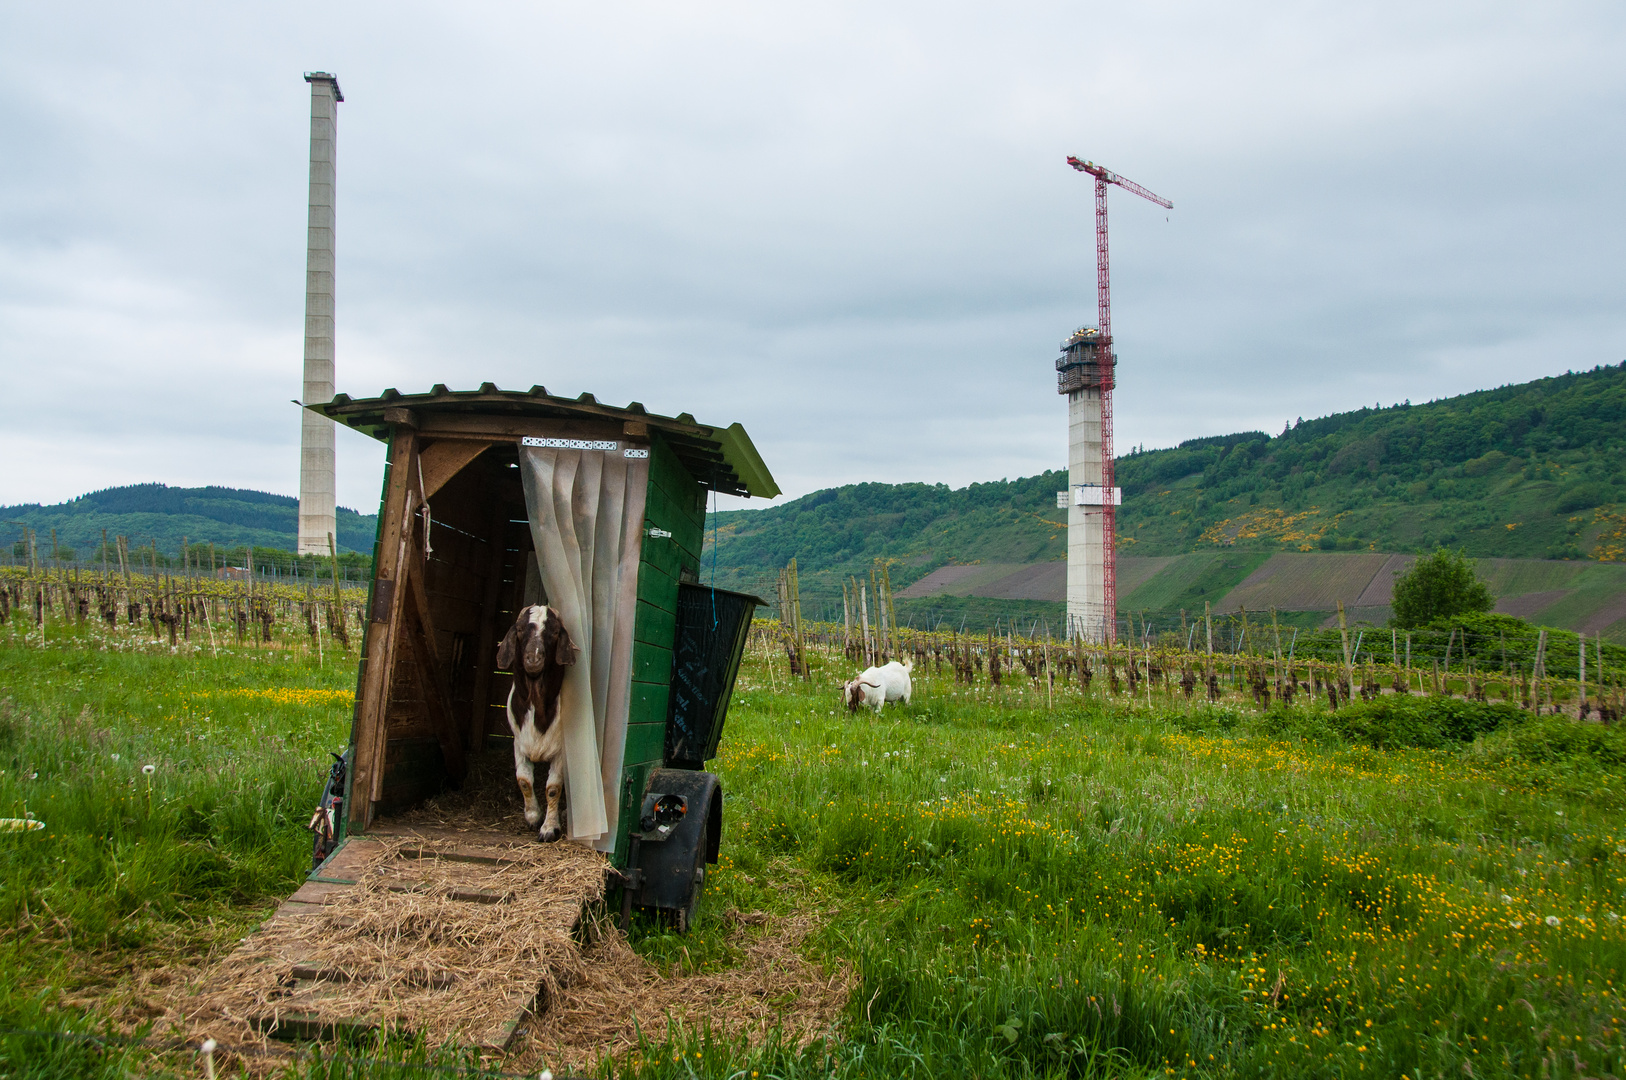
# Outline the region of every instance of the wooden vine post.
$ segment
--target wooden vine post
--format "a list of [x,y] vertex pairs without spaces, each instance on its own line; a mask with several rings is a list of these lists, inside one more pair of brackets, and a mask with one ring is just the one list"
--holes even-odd
[[339,565],[337,561],[336,544],[333,532],[327,534],[332,570],[333,611],[334,615],[333,624],[334,633],[344,650],[348,652],[350,647],[339,580]]

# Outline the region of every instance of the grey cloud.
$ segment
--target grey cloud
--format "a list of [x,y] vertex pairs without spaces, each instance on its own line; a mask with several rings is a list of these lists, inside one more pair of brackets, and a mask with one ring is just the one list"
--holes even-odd
[[[1052,469],[1065,460],[1064,412],[1049,368],[1059,339],[1094,316],[1091,190],[1061,162],[1069,152],[1097,159],[1175,200],[1173,214],[1117,190],[1111,195],[1115,318],[1123,359],[1117,407],[1120,446],[1252,428],[1370,403],[1433,397],[1626,358],[1620,205],[1626,19],[1615,5],[1021,5],[838,4],[793,11],[750,5],[284,5],[274,9],[88,3],[9,10],[0,46],[0,354],[10,389],[0,453],[28,464],[0,475],[0,502],[63,499],[89,487],[144,480],[294,489],[303,269],[306,91],[301,70],[336,70],[346,93],[339,134],[339,386],[355,394],[492,380],[746,423],[788,492],[866,479],[964,482]],[[350,436],[341,441],[340,502],[366,509],[377,494],[377,447]]]

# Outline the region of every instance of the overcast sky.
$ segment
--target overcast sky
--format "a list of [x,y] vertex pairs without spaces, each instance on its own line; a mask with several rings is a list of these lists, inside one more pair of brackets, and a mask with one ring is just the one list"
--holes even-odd
[[[34,4],[0,1],[0,502],[57,501],[117,483],[233,484],[296,495],[309,107],[308,69],[339,75],[337,384],[352,396],[494,382],[745,425],[788,495],[860,480],[968,483],[1065,465],[1065,402],[1053,390],[1058,341],[1095,316],[1092,187],[1063,158],[1090,157],[1174,201],[1172,213],[1115,188],[1111,204],[1119,452],[1405,399],[1417,401],[1626,359],[1626,7],[1612,3],[723,4],[719,3]],[[369,439],[340,433],[340,504],[374,509],[383,454]]]

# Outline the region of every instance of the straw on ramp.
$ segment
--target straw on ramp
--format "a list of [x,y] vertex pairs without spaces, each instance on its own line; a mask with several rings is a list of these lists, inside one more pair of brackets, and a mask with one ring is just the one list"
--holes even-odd
[[200,993],[179,1004],[188,1028],[234,1039],[249,1038],[253,1032],[292,1038],[327,1038],[348,1031],[394,1028],[417,1030],[434,1043],[451,1040],[498,1050],[508,1044],[519,1022],[540,996],[547,1000],[581,975],[585,963],[573,935],[587,905],[603,896],[606,862],[602,855],[575,844],[540,845],[531,840],[473,843],[467,834],[451,839],[415,832],[351,840],[324,868],[323,878],[306,883],[271,919],[205,976]]

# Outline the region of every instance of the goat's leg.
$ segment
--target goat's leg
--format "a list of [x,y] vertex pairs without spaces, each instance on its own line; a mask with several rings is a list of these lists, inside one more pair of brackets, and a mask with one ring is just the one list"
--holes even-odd
[[560,819],[563,785],[564,758],[562,753],[548,763],[549,769],[546,785],[547,814],[539,832],[539,839],[543,842],[554,842],[562,837],[563,831]]
[[524,813],[528,825],[535,827],[542,819],[542,813],[537,802],[534,786],[534,763],[526,756],[521,748],[520,740],[515,739],[514,750],[516,778],[521,792],[525,808]]

